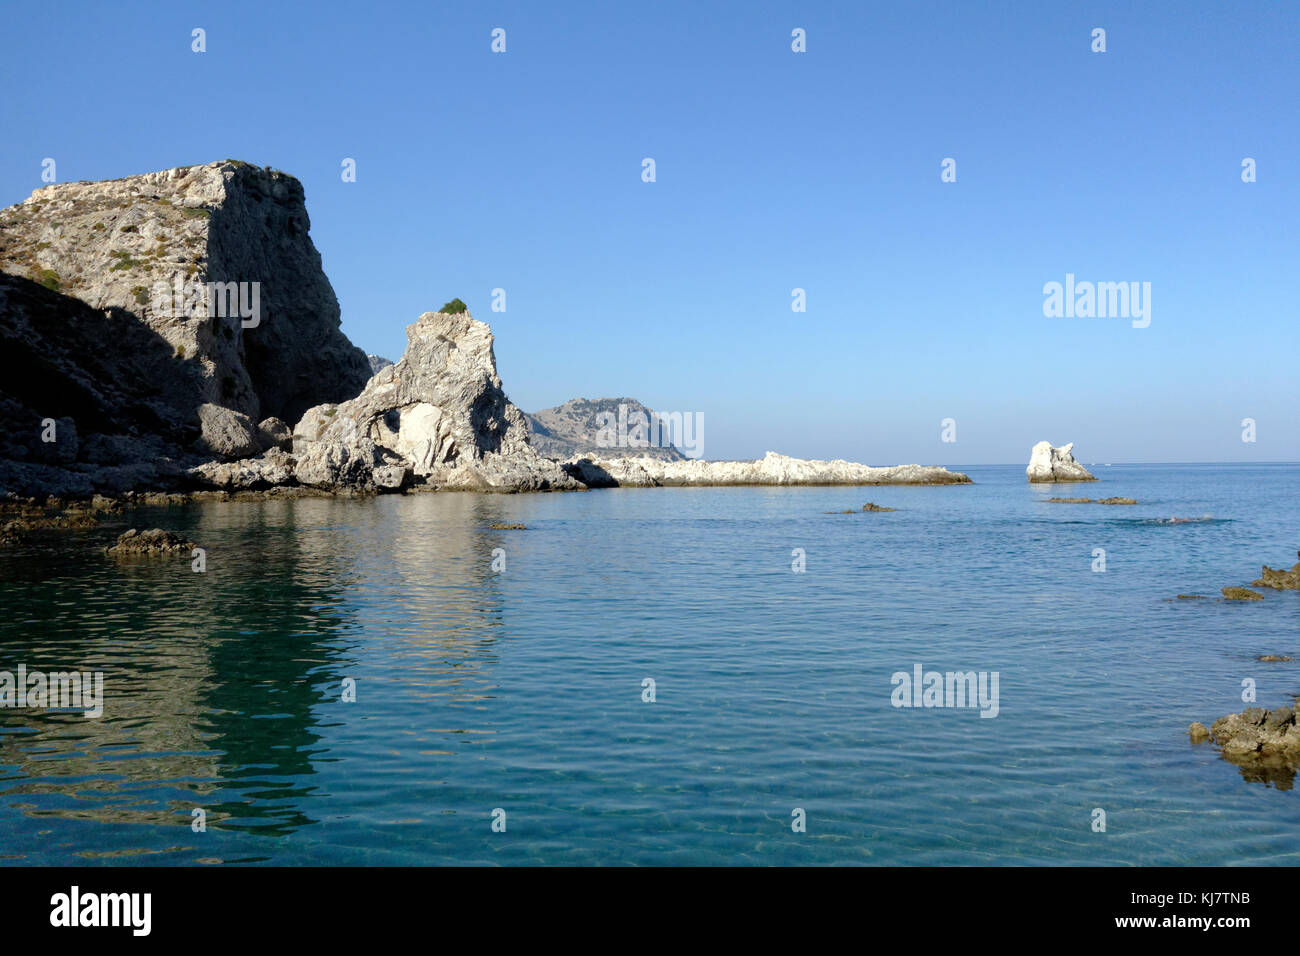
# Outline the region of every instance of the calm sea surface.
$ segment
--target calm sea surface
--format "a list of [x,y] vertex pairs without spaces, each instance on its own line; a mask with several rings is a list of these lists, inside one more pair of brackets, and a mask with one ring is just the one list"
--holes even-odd
[[[106,701],[101,719],[65,712],[0,709],[0,859],[10,864],[163,863],[188,864],[1300,864],[1300,793],[1247,780],[1210,745],[1189,745],[1186,725],[1241,709],[1242,679],[1254,678],[1262,706],[1280,706],[1300,691],[1300,663],[1257,663],[1259,654],[1300,655],[1300,593],[1266,591],[1262,603],[1221,603],[1219,587],[1250,582],[1263,562],[1290,567],[1300,546],[1300,466],[1098,466],[1103,483],[1030,487],[1021,466],[967,467],[973,487],[636,489],[541,495],[428,494],[360,500],[210,503],[109,516],[96,531],[55,533],[0,553],[0,670],[103,670]],[[999,672],[999,714],[891,706],[891,674],[924,669]],[[207,573],[193,573],[189,560],[116,563],[99,550],[124,529],[159,526],[182,533],[207,549]],[[1052,495],[1135,496],[1138,507],[1045,504]],[[828,514],[869,501],[899,509],[893,513]],[[1180,591],[1214,595],[1214,601],[1170,601]],[[1106,833],[1092,832],[1093,808],[1106,810]],[[525,531],[489,531],[491,522],[525,522]],[[791,832],[794,809],[806,812],[807,832]],[[207,832],[192,831],[194,809],[206,811]],[[795,548],[805,551],[806,572],[792,572]],[[1105,549],[1105,573],[1093,572],[1095,548]],[[655,701],[642,701],[644,679],[655,681]],[[492,830],[495,809],[505,811],[505,833]],[[346,679],[355,680],[356,702],[343,701]],[[1167,525],[1170,515],[1207,520]]]

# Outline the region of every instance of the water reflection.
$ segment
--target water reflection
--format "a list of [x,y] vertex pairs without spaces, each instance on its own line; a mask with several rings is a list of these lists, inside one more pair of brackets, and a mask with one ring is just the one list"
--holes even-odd
[[[382,715],[389,702],[436,699],[445,703],[481,703],[492,698],[497,643],[503,623],[501,594],[489,560],[506,535],[485,529],[501,515],[490,499],[475,495],[425,495],[370,501],[321,499],[211,503],[170,510],[146,509],[110,520],[94,533],[52,535],[0,554],[0,669],[104,670],[106,713],[97,721],[58,711],[0,710],[0,795],[25,817],[189,827],[195,806],[207,810],[207,827],[278,835],[316,823],[315,798],[327,796],[318,778],[322,763],[335,761],[330,736],[345,736],[358,721]],[[195,574],[183,560],[115,562],[97,551],[126,527],[158,526],[181,532],[207,549],[207,571]],[[342,702],[343,678],[357,679],[361,704]],[[415,726],[423,743],[439,729]]]

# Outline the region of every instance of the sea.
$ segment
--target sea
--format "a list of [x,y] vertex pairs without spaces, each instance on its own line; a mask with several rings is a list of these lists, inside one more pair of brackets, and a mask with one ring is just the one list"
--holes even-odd
[[[1285,776],[1260,780],[1188,738],[1188,727],[1252,705],[1279,707],[1300,693],[1300,592],[1263,590],[1260,602],[1223,602],[1219,588],[1258,578],[1261,564],[1290,568],[1300,547],[1300,465],[1097,465],[1098,483],[1031,486],[1021,465],[966,467],[968,486],[667,488],[508,495],[457,493],[196,503],[107,514],[95,530],[47,532],[0,551],[0,671],[102,673],[102,712],[0,705],[0,863],[7,865],[607,865],[1300,865],[1300,799]],[[202,558],[112,559],[102,549],[129,527],[171,529],[202,547]],[[1048,503],[1049,496],[1133,496],[1135,506]]]

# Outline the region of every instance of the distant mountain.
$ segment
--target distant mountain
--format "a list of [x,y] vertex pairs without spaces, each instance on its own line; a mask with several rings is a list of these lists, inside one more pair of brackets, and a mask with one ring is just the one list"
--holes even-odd
[[[623,397],[591,400],[577,398],[556,407],[525,415],[530,431],[530,444],[543,456],[562,460],[582,455],[605,459],[645,455],[653,458],[671,461],[685,460],[687,456],[669,443],[672,437],[665,428],[658,447],[637,447],[631,443],[619,444],[617,440],[618,422],[625,422],[624,434],[634,438],[642,434],[635,428],[638,421],[650,421],[655,414],[651,409],[635,399]],[[614,435],[607,434],[603,443],[597,436],[603,425],[613,426]],[[598,421],[597,416],[605,412],[611,417]]]
[[372,376],[384,368],[394,364],[392,361],[380,356],[369,353],[366,357],[368,361]]

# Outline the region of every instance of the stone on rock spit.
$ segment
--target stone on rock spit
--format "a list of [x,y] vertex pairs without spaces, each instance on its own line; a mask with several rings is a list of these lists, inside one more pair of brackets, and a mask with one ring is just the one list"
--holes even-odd
[[292,431],[284,421],[273,416],[265,419],[257,425],[258,441],[262,451],[266,451],[275,448],[285,451],[292,451]]
[[200,449],[221,459],[232,460],[244,459],[258,454],[262,450],[257,427],[249,417],[241,412],[211,403],[205,403],[198,408],[198,416],[201,432],[198,444]]
[[1111,498],[1099,499],[1097,503],[1104,505],[1135,505],[1138,503],[1135,499],[1124,497],[1109,497]]
[[1189,726],[1189,736],[1192,743],[1197,744],[1203,743],[1211,739],[1210,731],[1202,723],[1196,722],[1192,722]]
[[867,512],[892,512],[897,509],[875,505],[874,503],[868,502],[862,506],[862,511]]
[[196,545],[171,532],[157,528],[151,529],[141,532],[133,528],[120,535],[115,545],[105,549],[107,554],[115,556],[129,556],[134,555],[151,557],[184,555],[189,556]]
[[1289,662],[1293,660],[1293,657],[1282,655],[1273,655],[1262,655],[1257,657],[1257,660],[1261,662]]
[[1223,587],[1221,591],[1225,600],[1232,601],[1259,601],[1263,599],[1262,595],[1247,588],[1237,587]]
[[526,526],[524,524],[516,523],[493,523],[489,525],[489,530],[526,530]]
[[1097,479],[1072,457],[1073,442],[1061,447],[1055,447],[1046,441],[1039,441],[1032,449],[1031,460],[1026,470],[1029,482],[1057,482],[1092,481]]

